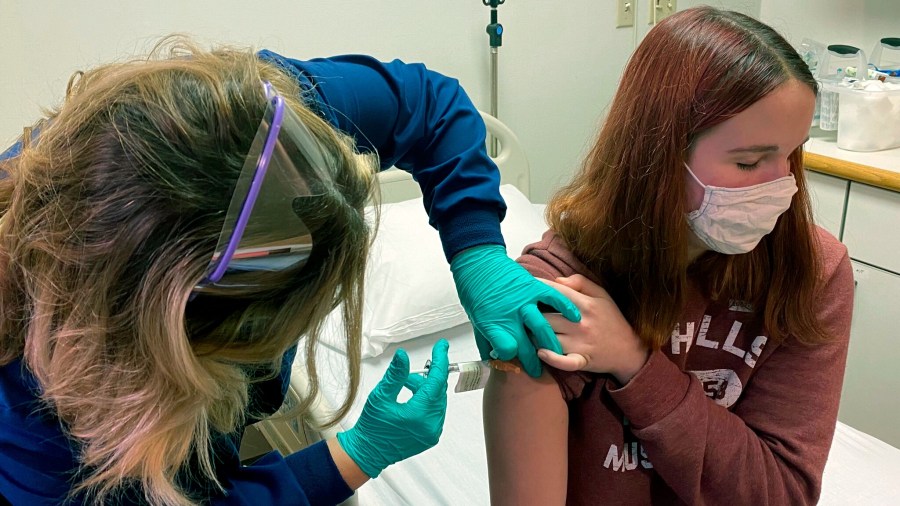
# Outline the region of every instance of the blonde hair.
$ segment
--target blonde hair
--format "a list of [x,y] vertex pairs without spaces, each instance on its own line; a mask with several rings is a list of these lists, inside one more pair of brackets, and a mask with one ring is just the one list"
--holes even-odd
[[[364,270],[371,234],[362,211],[373,189],[374,160],[359,161],[351,142],[303,105],[298,84],[276,66],[260,61],[252,51],[231,49],[201,50],[180,38],[167,38],[145,59],[106,65],[72,77],[65,101],[34,141],[19,156],[0,165],[10,176],[0,182],[0,312],[0,366],[21,357],[39,382],[43,400],[53,409],[80,449],[81,471],[73,493],[85,493],[98,504],[137,484],[150,504],[193,504],[177,476],[193,463],[208,486],[218,488],[210,446],[214,437],[234,432],[244,424],[250,382],[277,376],[282,355],[304,335],[311,389],[298,410],[305,410],[318,388],[314,350],[322,320],[342,302],[351,374],[348,397],[335,417],[344,415],[357,391]],[[323,146],[335,185],[304,218],[317,240],[307,266],[284,273],[255,294],[190,297],[193,287],[203,277],[221,229],[231,193],[267,104],[260,80],[270,81]]]

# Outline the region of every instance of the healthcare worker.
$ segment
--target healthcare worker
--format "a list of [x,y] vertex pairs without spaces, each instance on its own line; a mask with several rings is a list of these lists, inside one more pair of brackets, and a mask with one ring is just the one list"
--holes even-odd
[[[64,104],[1,156],[0,198],[0,496],[13,504],[108,503],[191,504],[324,504],[341,502],[365,481],[392,464],[437,444],[446,411],[447,343],[436,343],[428,378],[409,374],[409,358],[399,350],[382,380],[371,393],[356,425],[333,439],[284,457],[272,452],[248,467],[240,464],[238,450],[244,426],[276,411],[283,402],[300,335],[312,396],[317,390],[315,348],[321,321],[340,303],[346,321],[350,372],[348,398],[337,415],[345,414],[358,386],[363,276],[371,233],[362,212],[372,190],[376,154],[382,167],[395,166],[411,171],[422,187],[431,222],[438,228],[464,305],[473,320],[483,353],[505,359],[517,356],[533,375],[540,369],[523,325],[530,326],[541,347],[560,348],[534,305],[544,301],[576,320],[578,311],[555,290],[547,289],[506,257],[498,225],[505,208],[498,192],[498,171],[485,154],[483,122],[457,82],[415,65],[382,63],[360,55],[300,62],[269,52],[203,51],[177,40],[163,43],[149,59],[103,66],[72,78]],[[397,395],[404,385],[415,393],[408,402],[397,403]]]

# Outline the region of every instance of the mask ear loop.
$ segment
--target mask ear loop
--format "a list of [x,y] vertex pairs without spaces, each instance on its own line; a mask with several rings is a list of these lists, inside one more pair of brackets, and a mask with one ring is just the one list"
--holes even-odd
[[690,168],[687,162],[683,162],[684,167],[686,168],[688,172],[691,176],[703,189],[707,189],[707,185],[703,184],[697,177]]
[[696,218],[703,214],[708,206],[710,198],[711,192],[710,188],[702,183],[692,171],[686,161],[682,163],[695,182],[702,188],[704,193],[702,202],[698,209],[688,212],[687,215],[688,219],[691,220]]

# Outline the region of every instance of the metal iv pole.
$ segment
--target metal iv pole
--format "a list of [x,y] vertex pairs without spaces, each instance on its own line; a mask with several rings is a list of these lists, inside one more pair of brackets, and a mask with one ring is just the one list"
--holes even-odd
[[[490,114],[498,120],[498,66],[499,48],[502,44],[503,26],[497,22],[497,7],[505,2],[505,0],[482,0],[483,4],[491,8],[490,17],[490,22],[486,29],[489,38],[491,61],[491,93]],[[498,152],[498,140],[491,135],[490,146],[490,156],[496,157]]]

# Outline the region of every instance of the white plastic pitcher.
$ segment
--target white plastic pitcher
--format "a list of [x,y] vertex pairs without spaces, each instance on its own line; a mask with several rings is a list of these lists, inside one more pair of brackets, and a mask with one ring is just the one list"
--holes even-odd
[[895,77],[900,73],[900,37],[886,37],[879,40],[876,44],[869,62],[878,70],[883,71]]

